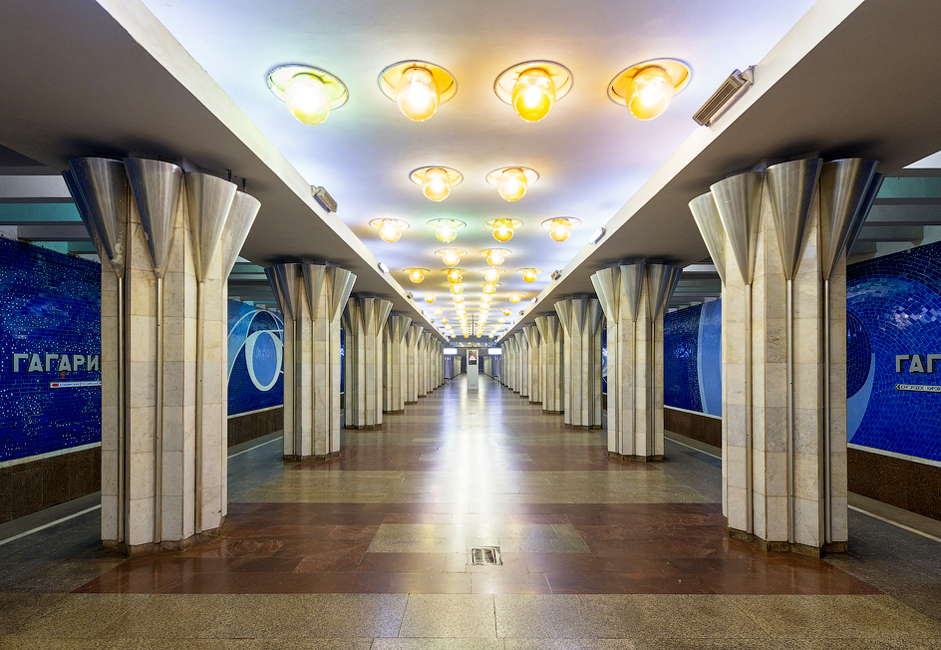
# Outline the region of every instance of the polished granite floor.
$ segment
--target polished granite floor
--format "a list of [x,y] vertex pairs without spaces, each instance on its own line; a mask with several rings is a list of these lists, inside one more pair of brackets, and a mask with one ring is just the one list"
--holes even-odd
[[[665,462],[653,464],[610,461],[600,432],[572,429],[486,377],[478,392],[467,392],[460,378],[386,419],[382,431],[345,431],[343,456],[328,463],[284,463],[278,438],[229,458],[229,515],[220,537],[185,551],[126,559],[100,550],[97,510],[0,547],[0,648],[506,648],[941,648],[941,543],[852,511],[850,552],[822,560],[766,552],[728,538],[721,523],[719,460],[675,441],[667,441]],[[501,566],[469,565],[470,547],[500,547]]]

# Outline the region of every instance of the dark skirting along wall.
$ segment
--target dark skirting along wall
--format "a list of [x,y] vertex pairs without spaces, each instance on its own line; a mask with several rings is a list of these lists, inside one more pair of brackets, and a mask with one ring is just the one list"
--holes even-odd
[[941,520],[941,468],[850,448],[848,448],[848,487],[849,491],[937,520]]
[[684,411],[678,411],[665,406],[664,411],[664,430],[690,438],[717,448],[721,448],[722,431],[721,433],[722,420]]
[[248,414],[230,417],[227,424],[228,447],[230,447],[283,430],[283,407],[276,408]]
[[0,523],[8,521],[100,490],[101,480],[101,451],[100,446],[75,452],[62,454],[0,469]]

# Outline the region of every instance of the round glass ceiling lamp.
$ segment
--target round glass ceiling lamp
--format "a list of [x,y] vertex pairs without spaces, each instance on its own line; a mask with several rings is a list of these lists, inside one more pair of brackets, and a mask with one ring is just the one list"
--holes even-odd
[[499,193],[502,198],[509,202],[517,201],[523,197],[526,191],[528,183],[525,173],[520,168],[510,168],[503,171],[498,188]]
[[485,255],[487,263],[494,267],[499,267],[505,262],[506,256],[510,251],[506,249],[495,248],[493,249],[485,249],[480,252]]
[[449,243],[455,239],[457,235],[457,231],[465,227],[466,223],[460,220],[443,218],[445,219],[436,219],[428,221],[428,225],[434,228],[437,239],[443,243]]
[[495,268],[489,268],[482,271],[485,281],[492,283],[498,282],[500,278],[500,271]]
[[494,91],[501,100],[510,105],[519,117],[528,122],[537,122],[545,118],[551,111],[555,103],[568,93],[572,86],[572,74],[566,67],[556,62],[539,60],[519,63],[500,73],[494,82]]
[[580,225],[581,220],[571,217],[559,217],[546,220],[542,222],[542,226],[548,229],[551,238],[555,241],[562,242],[568,239],[571,234],[573,227]]
[[428,271],[428,269],[418,268],[414,268],[410,269],[406,269],[409,279],[412,283],[419,284],[425,279],[425,275]]
[[674,59],[663,58],[642,62],[634,65],[618,74],[608,86],[608,95],[611,100],[619,104],[625,105],[634,117],[641,120],[654,119],[666,111],[675,95],[685,88],[691,77],[689,66],[684,62]]
[[463,286],[460,284],[452,284],[450,287],[450,292],[454,295],[459,295],[463,293]]
[[453,284],[460,283],[463,279],[463,275],[464,271],[460,269],[453,268],[446,271],[446,277],[448,281]]
[[505,316],[509,316],[511,313],[511,309],[507,308],[506,307],[503,311],[503,315]]
[[462,255],[466,254],[466,251],[459,249],[439,249],[436,253],[442,256],[442,263],[449,267],[456,267],[460,262]]
[[537,279],[538,269],[532,268],[525,268],[520,270],[523,280],[528,283],[532,283]]
[[518,292],[514,292],[510,294],[509,298],[510,302],[516,304],[520,302],[521,300],[521,296]]
[[435,302],[435,298],[434,294],[430,293],[427,293],[425,297],[425,301],[430,304]]
[[378,81],[381,92],[397,103],[401,112],[409,119],[416,122],[422,122],[432,117],[441,105],[453,98],[457,91],[457,85],[455,79],[447,70],[433,63],[417,60],[407,60],[390,65],[381,72]]
[[349,96],[346,86],[335,76],[323,70],[303,64],[289,64],[274,68],[267,74],[267,84],[272,93],[283,100],[294,118],[303,124],[316,125],[323,123],[329,116],[332,110],[345,104]]
[[380,237],[385,241],[389,243],[393,243],[399,240],[404,230],[409,228],[409,224],[403,220],[386,218],[387,219],[375,219],[370,221],[370,225],[378,229]]
[[491,229],[494,239],[502,243],[509,241],[515,235],[515,230],[522,225],[521,221],[514,219],[495,219],[486,222],[484,226]]

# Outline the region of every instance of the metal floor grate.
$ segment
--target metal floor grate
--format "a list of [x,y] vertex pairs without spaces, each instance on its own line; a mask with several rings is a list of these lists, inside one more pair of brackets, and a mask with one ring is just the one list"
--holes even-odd
[[469,564],[474,565],[501,565],[503,564],[499,546],[488,546],[486,547],[473,547],[470,551],[470,560]]

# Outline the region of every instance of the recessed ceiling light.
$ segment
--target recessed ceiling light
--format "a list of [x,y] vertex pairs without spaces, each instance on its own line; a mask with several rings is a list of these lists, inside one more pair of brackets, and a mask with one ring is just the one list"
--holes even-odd
[[408,277],[411,282],[417,284],[421,283],[425,279],[425,275],[430,271],[424,268],[408,268],[404,270],[408,273]]
[[490,229],[494,239],[502,243],[510,240],[515,235],[515,230],[523,225],[521,221],[516,219],[511,219],[504,218],[500,219],[496,219],[485,222],[484,226]]
[[348,89],[337,77],[321,69],[302,64],[289,64],[276,67],[269,71],[267,77],[267,84],[272,93],[286,103],[292,115],[300,122],[310,125],[322,124],[328,117],[331,111],[344,105],[349,97]]
[[379,219],[374,219],[369,222],[370,225],[378,230],[381,238],[388,243],[395,243],[401,236],[402,232],[410,227],[408,223],[402,220],[389,218],[383,218]]
[[466,223],[460,220],[447,218],[434,219],[427,222],[428,225],[435,229],[436,238],[443,243],[449,243],[455,239],[457,235],[457,231],[465,227]]
[[608,85],[608,96],[614,102],[626,106],[633,116],[641,120],[648,120],[658,117],[666,110],[675,94],[683,90],[690,81],[691,75],[689,65],[676,59],[663,58],[645,61],[634,65],[620,72]]
[[490,249],[484,249],[479,252],[486,256],[486,261],[493,267],[500,267],[505,261],[506,257],[511,251],[507,249],[497,248]]
[[501,100],[512,106],[516,114],[524,120],[530,122],[540,121],[548,115],[555,103],[563,97],[571,90],[573,79],[571,72],[564,66],[558,63],[549,61],[528,61],[513,66],[499,74],[494,83],[494,91]]
[[402,113],[412,121],[421,122],[427,120],[435,114],[439,106],[451,100],[457,92],[457,84],[454,77],[445,69],[435,64],[418,60],[408,60],[391,65],[383,70],[378,81],[381,91],[398,105]]
[[456,170],[441,166],[426,166],[414,170],[408,175],[411,180],[422,187],[423,194],[430,200],[437,202],[442,201],[448,197],[453,186],[459,184],[463,179],[463,175]]
[[496,169],[490,172],[486,177],[488,183],[497,187],[501,197],[510,202],[518,200],[522,198],[529,186],[539,180],[539,174],[534,169],[520,166],[510,166]]
[[571,217],[559,217],[544,220],[541,225],[549,229],[551,238],[555,241],[560,242],[567,240],[571,233],[573,227],[580,225],[581,221],[579,219]]

